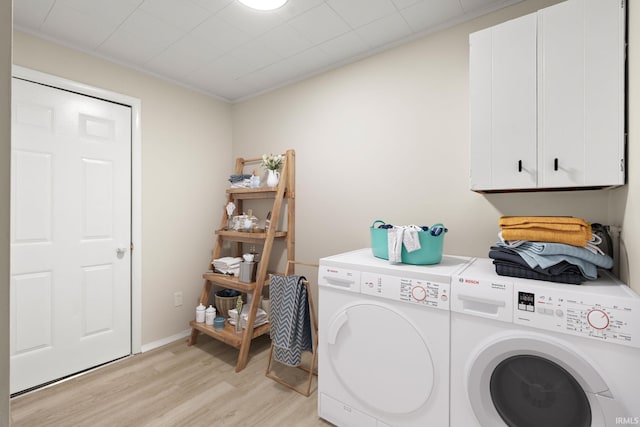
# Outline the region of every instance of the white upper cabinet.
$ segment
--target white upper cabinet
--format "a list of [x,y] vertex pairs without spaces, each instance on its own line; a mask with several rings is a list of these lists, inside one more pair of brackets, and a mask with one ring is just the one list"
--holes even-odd
[[570,0],[470,35],[470,188],[475,191],[493,191],[623,186],[625,177],[624,142],[625,12],[622,0]]

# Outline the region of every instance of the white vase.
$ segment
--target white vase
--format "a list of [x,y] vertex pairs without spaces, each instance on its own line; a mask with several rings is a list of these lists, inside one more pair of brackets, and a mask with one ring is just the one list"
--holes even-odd
[[280,174],[278,171],[274,170],[268,170],[268,174],[267,178],[266,183],[268,187],[275,187],[277,186],[279,182]]

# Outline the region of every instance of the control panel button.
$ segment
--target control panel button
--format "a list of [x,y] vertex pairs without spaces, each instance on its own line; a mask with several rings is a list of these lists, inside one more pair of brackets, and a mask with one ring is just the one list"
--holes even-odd
[[563,310],[559,309],[556,309],[555,312],[556,316],[561,317],[565,316],[564,315],[564,314]]

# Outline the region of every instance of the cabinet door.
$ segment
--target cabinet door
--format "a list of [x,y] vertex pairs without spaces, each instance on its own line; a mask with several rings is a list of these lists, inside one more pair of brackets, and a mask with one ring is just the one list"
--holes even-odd
[[470,153],[471,173],[470,186],[472,190],[489,190],[535,188],[537,175],[536,122],[536,14],[530,14],[470,35]]
[[616,0],[596,1],[570,0],[539,11],[538,27],[540,52],[539,71],[539,165],[538,188],[615,185],[624,184],[624,13],[620,2]]

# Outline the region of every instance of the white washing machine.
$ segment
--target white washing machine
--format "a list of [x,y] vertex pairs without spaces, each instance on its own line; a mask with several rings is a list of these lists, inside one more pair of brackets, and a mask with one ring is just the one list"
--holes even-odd
[[429,266],[394,264],[374,257],[370,248],[319,259],[319,294],[318,411],[320,417],[338,426],[447,426],[449,421],[449,301],[450,281],[453,274],[465,266],[470,258],[443,256],[441,263]]
[[640,297],[629,288],[604,272],[602,278],[579,285],[573,285],[498,276],[490,259],[477,258],[451,282],[451,427],[494,427],[507,425],[511,427],[574,427],[640,425]]

